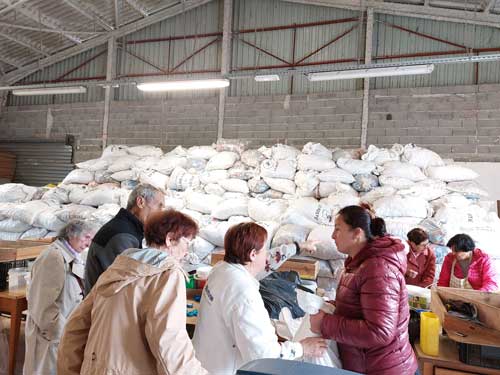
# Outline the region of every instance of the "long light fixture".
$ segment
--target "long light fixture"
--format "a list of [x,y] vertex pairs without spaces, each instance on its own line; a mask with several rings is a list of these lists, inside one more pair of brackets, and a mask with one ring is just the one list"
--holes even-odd
[[392,66],[388,67],[381,67],[358,69],[345,70],[311,73],[307,74],[308,80],[313,82],[315,81],[338,80],[346,79],[365,78],[377,77],[396,76],[406,75],[429,74],[434,70],[434,64],[422,64],[420,65]]
[[173,81],[156,82],[146,83],[141,83],[137,85],[137,88],[142,91],[149,92],[175,91],[188,90],[193,90],[214,89],[228,87],[230,83],[228,79],[205,79],[203,80],[195,80]]
[[256,82],[268,82],[279,81],[280,79],[279,75],[277,74],[269,74],[267,75],[256,75],[254,78]]
[[65,87],[51,87],[41,88],[13,89],[11,94],[18,96],[45,95],[64,94],[78,94],[87,92],[87,88],[83,86],[69,86]]

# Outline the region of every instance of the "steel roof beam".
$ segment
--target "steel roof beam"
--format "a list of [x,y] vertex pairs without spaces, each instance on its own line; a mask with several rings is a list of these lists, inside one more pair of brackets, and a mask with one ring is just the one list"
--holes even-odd
[[467,11],[452,9],[447,9],[430,6],[405,4],[390,2],[391,3],[375,0],[282,0],[288,2],[309,5],[323,6],[360,11],[364,11],[368,8],[372,8],[377,13],[389,14],[414,18],[421,18],[442,21],[466,24],[473,24],[486,26],[500,28],[500,16],[493,14],[481,12]]
[[[65,37],[70,40],[74,43],[78,44],[82,42],[81,39],[76,36],[63,32],[62,29],[64,28],[60,21],[43,13],[38,9],[34,7],[28,6],[23,4],[23,5],[16,8],[16,11],[35,22],[40,24],[51,29],[58,31]],[[17,5],[11,0],[0,0],[2,2],[7,5]]]
[[23,46],[39,54],[45,55],[46,56],[50,56],[49,52],[46,51],[45,48],[39,46],[39,44],[28,38],[18,35],[15,36],[10,33],[8,34],[0,30],[0,36],[13,42]]
[[74,46],[34,63],[27,65],[16,71],[10,72],[5,75],[5,81],[11,84],[23,78],[32,73],[70,57],[100,45],[106,43],[110,37],[119,38],[161,21],[175,16],[200,6],[208,3],[213,0],[186,0],[170,7],[157,12],[147,17],[123,26],[116,30],[98,36],[82,43]]
[[114,30],[114,27],[109,24],[105,21],[98,15],[97,15],[95,10],[90,8],[87,4],[83,4],[75,0],[62,0],[63,2],[71,7],[89,19],[98,23],[102,27],[107,30],[110,31]]
[[133,8],[136,11],[142,15],[142,16],[147,17],[149,14],[145,6],[140,1],[134,0],[125,0],[127,4]]
[[19,0],[16,2],[6,6],[5,8],[1,9],[0,10],[0,14],[3,14],[15,9],[15,8],[30,0]]
[[1,58],[0,56],[0,61],[7,64],[17,68],[20,68],[22,65],[23,64],[19,61],[13,59],[7,58],[9,57],[2,56]]

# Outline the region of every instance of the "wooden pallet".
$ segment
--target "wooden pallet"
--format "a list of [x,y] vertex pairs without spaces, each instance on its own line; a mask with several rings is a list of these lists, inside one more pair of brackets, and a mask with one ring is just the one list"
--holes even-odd
[[[317,278],[319,270],[319,261],[310,258],[298,256],[294,256],[286,261],[284,263],[279,269],[279,271],[296,271],[302,279],[314,280]],[[220,261],[222,261],[224,257],[224,251],[218,251],[212,253],[211,264],[214,265]]]

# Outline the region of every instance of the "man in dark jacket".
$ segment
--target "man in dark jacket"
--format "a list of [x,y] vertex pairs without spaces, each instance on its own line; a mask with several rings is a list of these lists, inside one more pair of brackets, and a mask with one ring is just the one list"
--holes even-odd
[[142,243],[144,235],[143,230],[143,225],[147,219],[151,214],[164,209],[164,194],[159,190],[148,184],[140,184],[131,192],[128,200],[126,209],[120,209],[116,216],[102,227],[96,234],[89,248],[85,271],[84,287],[86,296],[88,294],[99,277],[113,262],[115,258],[125,250],[131,248],[142,248]]

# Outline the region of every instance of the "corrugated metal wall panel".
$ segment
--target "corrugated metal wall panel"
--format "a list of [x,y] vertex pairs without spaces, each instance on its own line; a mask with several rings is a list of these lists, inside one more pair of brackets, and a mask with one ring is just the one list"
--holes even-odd
[[[138,40],[160,38],[187,35],[212,33],[220,30],[219,9],[221,5],[220,1],[216,0],[173,18],[161,22],[133,33],[124,38],[124,42]],[[214,36],[192,39],[183,39],[172,41],[161,41],[152,43],[134,44],[125,44],[127,50],[151,62],[158,67],[165,70],[173,68],[196,51],[216,38]],[[220,70],[220,43],[216,42],[194,56],[176,69],[179,73],[196,70]],[[217,95],[218,91],[185,92],[153,94],[145,94],[133,86],[124,86],[117,89],[120,100],[145,100],[151,98],[186,98],[210,96]],[[151,73],[159,73],[159,70],[122,50],[119,54],[121,60],[118,64],[120,75]]]
[[[500,47],[500,29],[471,25],[466,25],[405,17],[377,14],[375,15],[373,54],[375,56],[397,55],[430,52],[449,51],[457,51],[461,48],[438,41],[430,39],[388,26],[387,24],[394,24],[420,33],[429,35],[471,48],[485,48]],[[447,64],[445,65],[436,65],[434,72],[429,75],[420,75],[371,79],[371,88],[386,88],[461,85],[475,84],[475,71],[474,64]],[[498,82],[498,74],[494,68],[498,63],[480,63],[480,76],[479,83],[487,82],[489,83]],[[416,60],[430,58],[423,56],[394,59],[375,60],[374,62],[397,62],[407,60]],[[483,64],[494,64],[484,72],[481,72]],[[461,55],[443,55],[430,57],[433,58],[459,56]]]
[[72,161],[72,147],[59,142],[24,142],[0,141],[0,149],[14,153],[16,156],[16,169],[14,181],[34,186],[42,186],[51,183],[57,183],[63,180],[66,175],[74,168]]
[[[234,29],[248,29],[306,23],[358,17],[359,12],[323,7],[293,4],[277,0],[236,0],[234,14]],[[297,29],[296,38],[295,61],[299,60],[331,40],[336,36],[347,30],[356,24],[352,22]],[[292,62],[293,29],[247,34],[240,35],[242,38],[260,47],[289,62]],[[257,83],[250,79],[233,82],[230,89],[230,96],[263,95],[286,94],[291,93],[290,78],[284,78],[281,82],[267,83]],[[232,68],[284,64],[278,60],[255,49],[235,39],[233,43],[232,62]],[[358,56],[359,31],[355,30],[342,39],[309,58],[306,62],[313,62]],[[356,86],[354,81],[321,82],[311,83],[301,77],[294,77],[293,93],[297,94],[345,90],[351,90]]]
[[[57,79],[86,61],[99,54],[99,56],[63,78],[79,78],[101,76],[106,76],[106,46],[99,46],[99,47],[86,51],[76,56],[69,58],[49,67],[35,73],[22,80],[19,84],[41,83]],[[104,98],[104,90],[100,87],[89,87],[86,94],[56,95],[48,95],[30,96],[20,97],[9,94],[9,105],[15,106],[34,105],[59,104],[77,102],[89,102],[102,101]],[[73,83],[67,83],[70,85],[78,85],[78,81]]]

